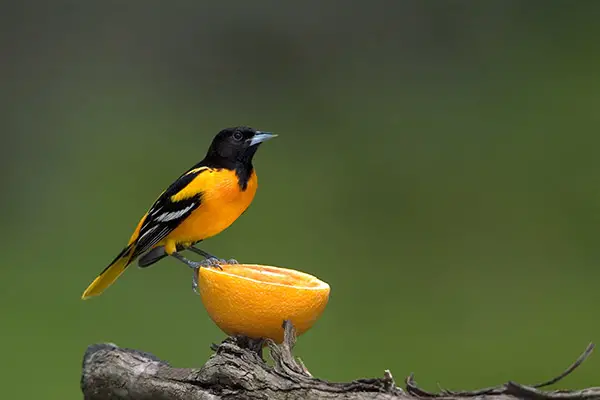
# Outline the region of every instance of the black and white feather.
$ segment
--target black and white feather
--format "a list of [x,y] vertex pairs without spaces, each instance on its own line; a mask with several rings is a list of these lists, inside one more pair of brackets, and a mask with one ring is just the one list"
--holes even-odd
[[147,216],[140,229],[134,253],[134,258],[144,253],[162,240],[170,233],[197,208],[201,205],[202,199],[202,193],[175,202],[171,201],[171,197],[181,191],[195,179],[200,174],[206,171],[208,168],[197,168],[188,171],[167,188],[155,202],[150,209]]

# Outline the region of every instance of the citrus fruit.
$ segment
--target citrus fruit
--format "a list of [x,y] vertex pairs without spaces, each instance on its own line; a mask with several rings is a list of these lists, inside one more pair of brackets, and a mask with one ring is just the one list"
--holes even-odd
[[243,335],[253,338],[270,338],[279,344],[283,339],[283,320],[290,320],[294,326],[298,335],[307,331],[321,315],[328,301],[330,289],[329,285],[313,276],[296,270],[270,266],[251,264],[230,264],[221,266],[222,270],[215,268],[198,268],[198,286],[201,299],[210,317],[222,331],[229,335]]

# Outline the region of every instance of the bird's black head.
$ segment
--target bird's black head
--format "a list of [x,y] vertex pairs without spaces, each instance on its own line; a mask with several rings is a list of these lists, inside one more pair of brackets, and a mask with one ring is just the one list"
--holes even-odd
[[217,134],[213,140],[205,159],[205,163],[211,166],[223,168],[234,169],[245,168],[251,171],[252,167],[252,159],[261,143],[276,136],[276,135],[266,132],[262,132],[246,126],[241,126],[237,127],[229,128],[224,129]]

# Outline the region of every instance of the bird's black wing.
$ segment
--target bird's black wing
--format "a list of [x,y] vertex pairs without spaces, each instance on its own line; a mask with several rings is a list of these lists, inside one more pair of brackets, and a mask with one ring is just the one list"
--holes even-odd
[[149,210],[145,219],[140,229],[136,242],[136,246],[132,259],[147,251],[163,239],[171,232],[201,204],[202,193],[198,193],[194,196],[173,202],[170,198],[181,191],[199,175],[209,169],[205,167],[191,169],[181,176],[174,182],[162,193]]

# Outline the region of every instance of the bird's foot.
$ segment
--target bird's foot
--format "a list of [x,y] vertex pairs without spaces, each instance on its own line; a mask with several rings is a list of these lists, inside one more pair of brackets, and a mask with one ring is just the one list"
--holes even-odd
[[227,260],[221,259],[214,257],[209,257],[211,258],[206,258],[206,259],[199,263],[201,267],[216,268],[223,270],[222,269],[221,265],[226,264],[227,264]]
[[238,264],[237,260],[233,259],[228,260],[222,259],[215,257],[209,257],[211,258],[207,258],[198,264],[200,264],[199,267],[204,267],[217,268],[222,270],[222,265],[233,264]]
[[214,268],[222,270],[222,265],[233,264],[239,264],[238,260],[232,259],[228,260],[222,259],[215,257],[207,258],[201,262],[190,262],[194,265],[187,264],[194,269],[192,289],[197,294],[199,294],[198,285],[198,269],[203,267],[208,268]]

